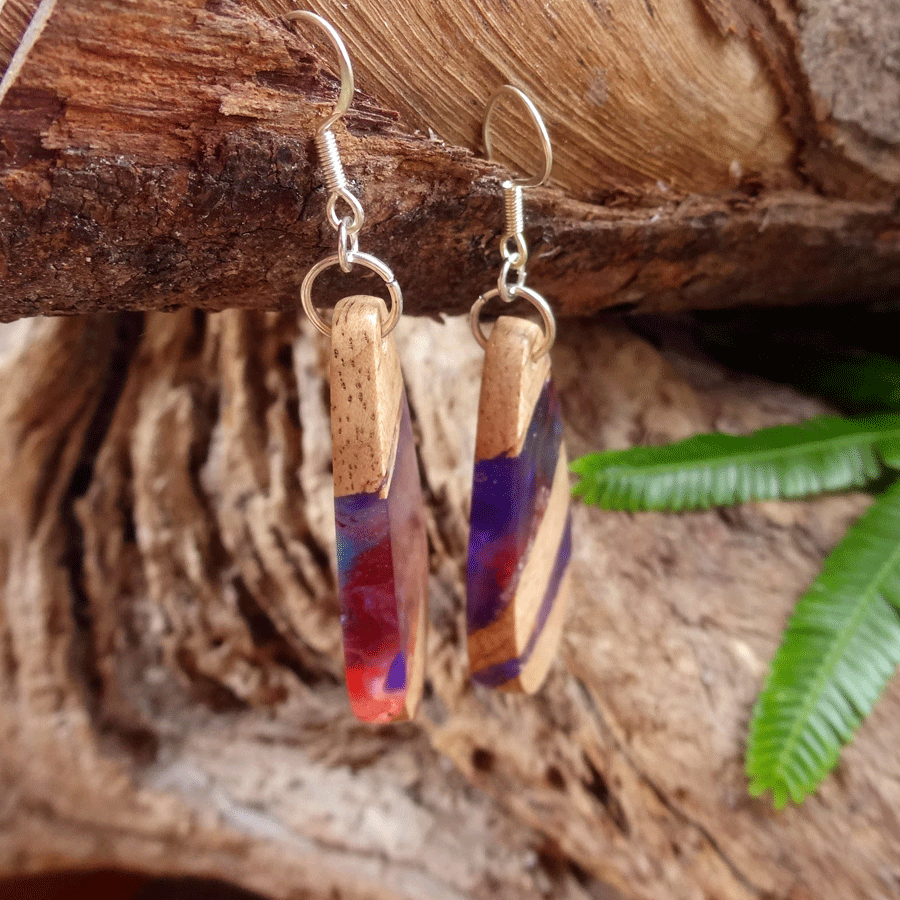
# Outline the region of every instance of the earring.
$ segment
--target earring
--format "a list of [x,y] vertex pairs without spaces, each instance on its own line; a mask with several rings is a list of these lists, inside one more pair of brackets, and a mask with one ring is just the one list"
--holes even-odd
[[[321,260],[306,274],[301,287],[302,307],[316,328],[330,338],[330,376],[337,561],[347,687],[353,712],[362,721],[383,722],[413,717],[422,692],[426,630],[427,549],[422,496],[406,394],[392,332],[402,313],[402,294],[390,268],[382,261],[358,250],[358,235],[364,220],[363,206],[348,187],[332,126],[348,110],[354,91],[352,67],[345,45],[332,25],[317,15],[305,11],[288,14],[287,19],[301,19],[319,26],[329,37],[340,58],[341,89],[335,110],[318,128],[315,141],[329,191],[326,216],[338,235],[338,252]],[[316,276],[337,264],[345,274],[358,265],[382,277],[391,300],[390,313],[382,300],[368,296],[350,296],[338,302],[330,326],[317,312],[310,297]],[[347,208],[345,216],[338,215],[339,202]]]
[[[474,336],[485,350],[478,417],[471,511],[467,582],[468,649],[473,681],[507,690],[536,691],[546,675],[561,633],[569,591],[569,563],[571,554],[570,487],[558,400],[550,372],[549,351],[555,339],[555,318],[545,299],[526,285],[527,247],[523,233],[522,187],[545,183],[552,167],[552,149],[543,121],[533,102],[521,91],[507,84],[494,96],[487,108],[483,129],[487,157],[491,158],[491,120],[499,101],[508,96],[521,100],[537,128],[544,157],[543,171],[533,178],[504,181],[506,229],[501,241],[502,269],[495,288],[480,296],[471,309],[470,322]],[[526,299],[540,314],[544,329],[521,317],[501,316],[486,339],[478,318],[484,305],[496,296],[507,303]]]

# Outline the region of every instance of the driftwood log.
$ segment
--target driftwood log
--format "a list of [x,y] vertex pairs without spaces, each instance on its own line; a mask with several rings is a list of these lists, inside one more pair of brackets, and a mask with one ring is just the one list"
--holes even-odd
[[[341,683],[339,633],[332,575],[330,461],[321,344],[288,313],[150,314],[139,334],[139,315],[23,321],[5,328],[2,368],[2,651],[0,864],[8,872],[90,864],[161,873],[216,875],[275,898],[757,898],[879,898],[897,893],[899,772],[895,754],[900,693],[893,687],[823,790],[801,809],[780,813],[746,796],[741,756],[748,712],[791,605],[864,500],[851,496],[676,517],[616,514],[577,508],[573,609],[559,661],[536,699],[472,690],[465,668],[462,562],[480,351],[461,323],[404,322],[398,330],[427,487],[432,561],[428,695],[417,723],[376,729],[353,723]],[[812,415],[819,407],[787,390],[656,349],[616,325],[598,324],[564,331],[554,355],[573,451],[666,439],[713,427],[740,430]]]
[[[672,309],[812,300],[886,299],[900,286],[900,73],[900,11],[888,0],[815,0],[799,10],[775,0],[580,0],[570,3],[374,0],[351,5],[319,1],[308,6],[324,13],[345,35],[357,67],[360,90],[339,134],[349,174],[369,215],[361,244],[394,265],[412,313],[463,312],[492,281],[500,232],[500,170],[479,158],[479,125],[487,99],[506,80],[527,89],[544,112],[557,149],[553,186],[528,197],[529,234],[534,250],[532,277],[566,315],[606,308]],[[0,108],[0,317],[98,310],[249,307],[296,308],[299,282],[311,263],[334,249],[334,235],[323,223],[324,194],[311,136],[335,97],[332,54],[277,18],[289,7],[280,0],[141,0],[60,0]],[[35,0],[9,0],[0,18],[0,52],[10,59]],[[504,149],[521,162],[530,147],[518,128]]]
[[[64,318],[10,321],[0,334],[0,875],[105,866],[149,873],[219,877],[278,900],[533,898],[612,900],[880,900],[900,892],[900,769],[896,760],[900,691],[894,684],[818,796],[781,814],[746,795],[741,756],[749,711],[793,601],[866,500],[856,495],[674,517],[577,509],[572,614],[548,685],[533,699],[473,690],[466,673],[463,568],[480,353],[462,321],[403,320],[397,331],[426,487],[431,558],[431,624],[424,709],[416,723],[375,729],[354,722],[343,693],[335,585],[324,343],[295,313],[299,278],[332,244],[310,134],[335,95],[329,55],[278,21],[275,3],[59,0],[0,108],[0,314],[81,313]],[[412,313],[462,312],[495,272],[502,170],[471,154],[484,101],[502,80],[526,86],[545,111],[558,148],[554,185],[529,201],[532,279],[566,315],[619,306],[666,310],[758,302],[892,299],[900,280],[898,9],[858,0],[790,5],[742,0],[557,4],[378,2],[313,4],[346,34],[362,86],[340,139],[369,216],[362,244],[394,264]],[[611,319],[562,324],[554,356],[571,453],[669,440],[712,428],[737,431],[809,417],[822,407],[788,389],[729,371],[667,342],[657,348]],[[11,59],[34,3],[10,0],[0,10],[0,50]]]

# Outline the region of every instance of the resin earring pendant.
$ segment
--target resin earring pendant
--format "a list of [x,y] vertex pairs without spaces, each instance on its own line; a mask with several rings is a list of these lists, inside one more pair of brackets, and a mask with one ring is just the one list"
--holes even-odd
[[[570,488],[558,399],[550,373],[549,351],[555,336],[555,317],[544,299],[524,284],[527,249],[522,232],[521,185],[540,183],[548,176],[551,163],[549,141],[538,113],[529,99],[518,90],[507,86],[492,100],[485,122],[485,142],[490,153],[488,126],[495,103],[506,92],[522,99],[537,124],[544,145],[545,171],[537,180],[503,183],[507,196],[507,230],[501,245],[504,262],[497,288],[481,296],[471,308],[472,332],[486,350],[479,406],[471,512],[467,583],[467,612],[470,668],[474,681],[492,687],[533,692],[540,686],[549,668],[560,637],[569,595],[571,546]],[[497,296],[507,302],[526,299],[542,316],[544,330],[527,320],[510,316],[500,317],[486,340],[478,318],[485,303]],[[511,269],[517,276],[513,284],[506,281]]]
[[[314,136],[329,190],[325,214],[338,236],[338,252],[321,260],[308,271],[300,288],[303,308],[313,325],[331,339],[330,356],[331,413],[338,577],[347,685],[352,709],[359,719],[369,722],[389,722],[413,717],[422,693],[427,618],[426,605],[428,563],[423,504],[408,406],[397,354],[391,334],[402,313],[402,293],[389,266],[358,248],[358,235],[365,217],[359,199],[349,189],[331,126],[349,107],[354,92],[352,67],[343,42],[333,26],[319,16],[306,11],[287,14],[289,20],[303,19],[322,27],[333,43],[340,59],[341,89],[337,106]],[[312,286],[319,274],[336,265],[345,273],[360,265],[382,278],[391,300],[390,313],[382,299],[354,295],[338,302],[331,326],[321,318],[312,301]],[[339,202],[346,213],[339,217]]]
[[546,354],[535,360],[534,350],[541,338],[540,328],[527,320],[502,316],[495,324],[487,344],[480,398],[472,499],[467,584],[468,647],[473,680],[484,685],[534,692],[544,679],[560,637],[569,594],[569,565],[571,553],[570,486],[558,401]]
[[374,297],[356,296],[338,302],[332,326],[331,414],[338,572],[348,693],[354,713],[362,720],[376,722],[409,718],[415,713],[422,691],[426,631],[424,609],[427,586],[427,548],[420,481],[407,401],[394,340],[381,332],[387,313],[384,302]]

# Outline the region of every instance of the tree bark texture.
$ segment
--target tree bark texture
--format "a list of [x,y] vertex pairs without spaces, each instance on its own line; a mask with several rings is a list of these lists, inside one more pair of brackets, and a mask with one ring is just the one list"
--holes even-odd
[[[431,554],[431,623],[424,708],[416,723],[374,729],[353,721],[344,693],[334,584],[330,462],[322,339],[285,312],[184,312],[23,320],[5,327],[0,366],[0,574],[0,870],[8,874],[76,866],[114,866],[152,873],[218,876],[273,898],[581,898],[643,900],[877,900],[899,890],[900,782],[896,753],[900,690],[892,686],[830,780],[801,808],[780,812],[746,794],[741,755],[751,705],[794,599],[865,501],[853,495],[679,516],[619,514],[575,507],[574,598],[563,645],[546,687],[534,699],[473,689],[468,681],[464,645],[464,552],[480,352],[461,321],[405,320],[397,330],[425,478]],[[790,391],[651,344],[610,322],[564,326],[553,355],[572,452],[678,438],[703,429],[743,430],[813,416],[821,406]]]
[[[360,90],[338,133],[349,175],[368,212],[361,245],[394,266],[413,314],[462,313],[493,282],[502,225],[500,181],[507,171],[479,158],[479,125],[487,100],[504,81],[525,87],[545,114],[557,150],[552,187],[527,193],[527,229],[532,248],[531,282],[548,294],[561,314],[582,314],[613,306],[651,310],[819,300],[892,299],[900,282],[900,116],[900,10],[884,0],[808,0],[795,6],[775,0],[578,0],[568,3],[383,0],[354,4],[318,0],[307,5],[331,19],[344,34],[357,68]],[[314,45],[319,35],[285,25],[283,0],[142,0],[59,0],[0,109],[0,317],[99,310],[252,307],[274,310],[297,307],[299,283],[311,264],[334,249],[334,234],[323,223],[324,192],[311,137],[336,96],[331,48]],[[36,0],[9,0],[0,13],[0,60],[11,59]],[[512,121],[498,138],[502,154],[528,167],[529,133]],[[321,303],[333,301],[338,286],[322,279]],[[345,276],[339,288],[343,296],[360,288]]]

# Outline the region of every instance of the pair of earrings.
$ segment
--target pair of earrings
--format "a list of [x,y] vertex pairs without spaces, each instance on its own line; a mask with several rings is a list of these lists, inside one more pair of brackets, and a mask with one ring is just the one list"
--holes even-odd
[[[402,313],[402,293],[389,266],[358,248],[358,234],[365,218],[362,206],[347,184],[332,127],[349,106],[354,92],[352,66],[340,35],[325,19],[304,10],[286,17],[315,24],[328,35],[340,59],[341,90],[335,110],[318,128],[315,139],[329,193],[325,214],[338,235],[338,251],[312,266],[301,285],[302,308],[318,330],[330,338],[331,414],[338,574],[348,692],[354,713],[363,721],[382,722],[413,717],[422,693],[427,623],[428,558],[423,503],[409,412],[397,351],[390,335]],[[541,185],[549,176],[553,156],[544,123],[530,98],[508,84],[490,101],[484,123],[484,142],[491,157],[491,120],[499,102],[509,95],[522,101],[537,127],[544,156],[544,169],[534,178],[504,181],[506,229],[501,242],[502,268],[495,288],[481,295],[471,308],[470,321],[475,339],[485,348],[475,453],[467,584],[468,646],[473,680],[495,688],[536,691],[548,669],[560,635],[566,607],[571,539],[568,471],[558,401],[550,374],[549,351],[555,336],[555,319],[545,299],[526,285],[527,246],[523,234],[522,187]],[[320,273],[336,265],[346,273],[359,264],[382,278],[391,301],[390,311],[378,297],[354,296],[339,300],[329,326],[312,305],[312,285]],[[515,316],[500,316],[487,338],[479,322],[483,305],[498,297],[507,304],[524,298],[538,310],[544,327]],[[345,205],[348,214],[338,215],[338,203]]]

